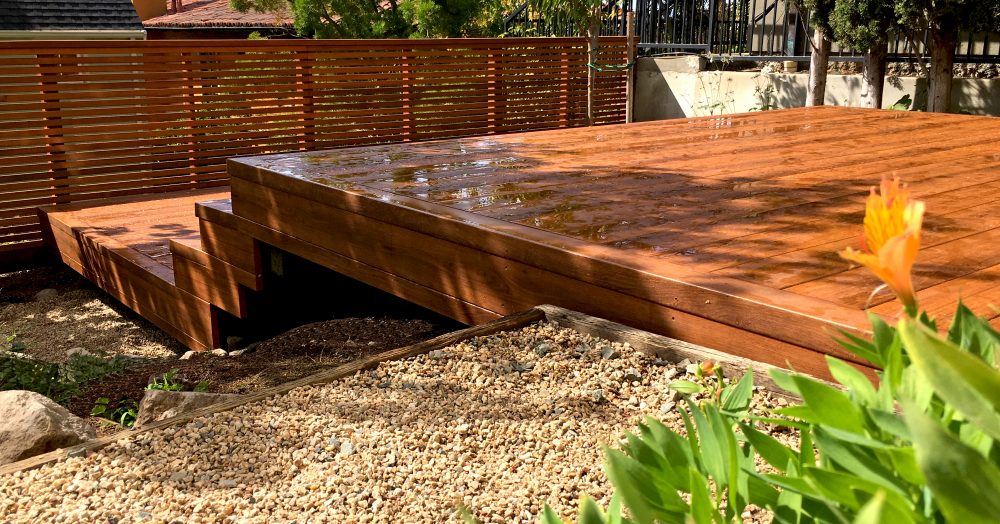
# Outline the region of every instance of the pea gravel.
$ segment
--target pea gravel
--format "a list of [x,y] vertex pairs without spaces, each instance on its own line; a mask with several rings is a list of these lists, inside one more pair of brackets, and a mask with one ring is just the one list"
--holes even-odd
[[49,466],[0,478],[0,522],[331,522],[457,522],[456,508],[463,504],[482,522],[534,522],[545,501],[564,517],[572,516],[583,493],[607,504],[611,489],[601,467],[601,444],[615,443],[647,414],[680,428],[675,397],[666,385],[685,371],[649,358],[626,345],[614,344],[549,324],[536,324],[520,330],[472,340],[403,361],[389,362],[329,385],[299,388],[285,395],[160,431],[138,435],[86,457],[71,458]]

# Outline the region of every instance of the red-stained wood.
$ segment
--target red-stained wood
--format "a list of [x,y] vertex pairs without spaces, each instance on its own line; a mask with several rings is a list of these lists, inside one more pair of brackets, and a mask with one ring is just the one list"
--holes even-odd
[[[0,49],[4,88],[0,98],[0,243],[24,243],[25,255],[0,252],[0,264],[30,257],[43,233],[34,208],[101,199],[226,185],[225,159],[236,156],[500,133],[580,125],[585,122],[587,62],[585,40],[577,38],[506,39],[344,40],[257,41],[250,45],[241,41],[138,42],[9,42]],[[598,123],[612,123],[624,121],[624,72],[601,72],[597,86]],[[601,43],[607,60],[626,60],[625,38],[609,36]]]
[[[929,211],[925,238],[927,265],[916,269],[918,287],[929,288],[970,275],[988,280],[972,289],[979,309],[996,293],[988,268],[1000,263],[993,250],[971,251],[988,243],[998,224],[981,218],[995,215],[994,186],[1000,185],[1000,121],[984,118],[827,108],[810,109],[554,131],[242,159],[231,162],[234,213],[252,223],[502,314],[534,302],[549,302],[712,347],[776,363],[812,352],[852,359],[831,338],[839,329],[866,334],[865,299],[877,283],[862,269],[853,269],[835,254],[859,237],[866,190],[884,174],[896,173],[911,181],[915,197],[927,200]],[[682,332],[667,318],[684,320]]]

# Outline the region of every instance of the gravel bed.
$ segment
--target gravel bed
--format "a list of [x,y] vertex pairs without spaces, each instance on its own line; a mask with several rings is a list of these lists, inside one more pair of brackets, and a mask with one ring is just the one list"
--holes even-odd
[[16,340],[25,347],[24,354],[51,362],[64,362],[70,350],[80,348],[90,353],[103,356],[125,355],[149,358],[171,358],[183,353],[185,349],[181,344],[130,311],[125,307],[74,273],[62,267],[46,267],[12,273],[0,274],[0,337],[16,335]]
[[465,505],[482,522],[533,522],[546,501],[562,516],[572,516],[583,493],[607,504],[611,489],[601,467],[601,444],[615,443],[648,414],[676,427],[682,427],[667,382],[684,374],[683,369],[654,360],[625,345],[609,343],[546,323],[473,340],[404,361],[389,362],[329,385],[301,388],[282,396],[123,441],[91,455],[0,478],[0,521],[9,522],[388,522],[456,522],[456,506]]

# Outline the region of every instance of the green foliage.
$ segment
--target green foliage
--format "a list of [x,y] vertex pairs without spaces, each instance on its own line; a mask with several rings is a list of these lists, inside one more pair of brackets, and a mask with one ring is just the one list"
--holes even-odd
[[905,95],[898,100],[898,101],[891,105],[888,109],[892,110],[907,111],[911,108],[913,102],[909,94],[905,94]]
[[500,33],[504,13],[514,5],[508,0],[391,0],[387,2],[378,2],[358,0],[230,0],[230,6],[242,12],[252,11],[277,13],[289,12],[293,15],[296,32],[301,36],[317,38],[404,38],[482,36]]
[[0,390],[24,390],[36,392],[46,396],[59,403],[64,403],[78,394],[82,385],[110,374],[122,372],[130,363],[129,359],[117,357],[110,359],[81,354],[73,355],[66,363],[50,363],[7,352],[0,352]]
[[[706,523],[739,522],[742,511],[750,504],[772,511],[775,522],[1000,522],[1000,372],[998,368],[999,333],[960,304],[947,335],[939,335],[931,319],[903,320],[894,328],[873,315],[873,337],[871,341],[848,335],[841,343],[857,355],[883,368],[876,384],[852,365],[828,357],[829,370],[841,388],[801,375],[774,370],[771,377],[782,388],[802,399],[800,403],[776,410],[768,417],[750,416],[747,410],[752,392],[751,374],[728,386],[719,381],[681,384],[674,389],[703,396],[699,404],[688,398],[684,436],[649,418],[620,450],[605,448],[605,468],[623,505],[602,511],[590,500],[581,505],[581,523],[585,508],[588,522],[626,522],[622,514],[626,508],[631,522]],[[774,427],[798,432],[799,446],[791,446],[768,433]],[[542,514],[541,523],[559,522],[557,516]]]
[[179,371],[176,367],[164,373],[160,378],[153,377],[151,382],[147,385],[146,390],[179,391],[183,391],[185,388],[184,384],[179,381],[175,380],[175,378]]
[[91,416],[103,418],[127,428],[132,428],[135,424],[137,417],[138,409],[138,405],[134,400],[126,399],[119,401],[115,407],[111,406],[110,398],[102,397],[97,400],[91,412]]
[[878,47],[883,47],[887,44],[888,32],[896,20],[895,12],[892,3],[881,0],[836,0],[825,21],[837,41],[843,45],[862,50]]

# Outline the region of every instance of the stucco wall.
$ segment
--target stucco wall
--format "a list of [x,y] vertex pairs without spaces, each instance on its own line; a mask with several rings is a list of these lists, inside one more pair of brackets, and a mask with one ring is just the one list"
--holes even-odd
[[[807,73],[773,73],[717,71],[698,71],[700,65],[698,59],[691,57],[678,58],[642,58],[637,62],[634,107],[634,116],[637,121],[742,112],[759,109],[765,104],[779,109],[804,106],[808,77]],[[952,110],[981,115],[1000,116],[1000,79],[954,79]],[[907,94],[914,100],[914,107],[919,108],[926,106],[926,84],[923,78],[903,77],[887,77],[883,98],[884,107],[890,106]],[[826,105],[858,105],[862,88],[860,75],[841,75],[829,74],[827,80]]]

